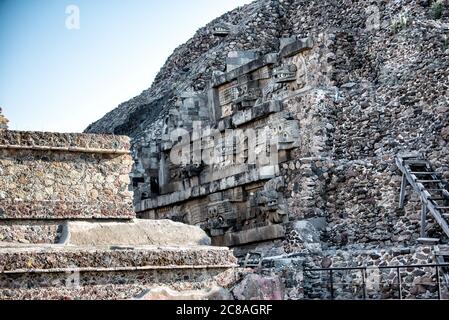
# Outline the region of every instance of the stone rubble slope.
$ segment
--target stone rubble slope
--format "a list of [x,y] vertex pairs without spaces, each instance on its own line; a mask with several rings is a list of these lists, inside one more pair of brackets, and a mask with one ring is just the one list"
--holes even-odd
[[[261,55],[279,49],[279,38],[292,35],[305,36],[323,32],[332,34],[337,40],[335,55],[328,58],[337,60],[334,75],[335,85],[343,89],[352,89],[350,105],[354,116],[360,117],[368,105],[380,108],[393,108],[398,111],[403,107],[411,106],[418,109],[414,112],[408,107],[408,113],[419,113],[422,108],[417,103],[420,98],[424,102],[436,102],[429,112],[448,115],[444,105],[447,98],[448,71],[447,42],[448,25],[446,16],[436,22],[430,1],[340,1],[260,0],[230,12],[217,19],[198,31],[194,37],[174,51],[160,71],[151,87],[140,95],[124,103],[87,128],[85,132],[100,133],[119,133],[137,137],[149,130],[152,123],[168,110],[176,93],[192,88],[196,91],[204,91],[214,71],[225,71],[225,58],[230,51],[256,49]],[[368,10],[373,3],[377,6],[381,15],[380,29],[367,32],[366,25],[370,15]],[[222,38],[214,36],[211,31],[212,26],[223,22],[233,26],[233,31],[228,37]],[[443,135],[447,137],[449,129],[436,124],[434,130],[442,130]],[[342,120],[349,125],[353,119],[348,115]],[[446,97],[440,95],[446,91]]]

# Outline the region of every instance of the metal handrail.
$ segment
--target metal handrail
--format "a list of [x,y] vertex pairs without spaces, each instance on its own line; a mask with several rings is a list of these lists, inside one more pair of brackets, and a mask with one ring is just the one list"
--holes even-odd
[[334,272],[339,271],[362,271],[363,300],[367,300],[366,275],[367,270],[384,269],[396,270],[398,278],[399,299],[402,300],[403,299],[402,288],[402,282],[401,269],[406,269],[411,268],[415,269],[422,268],[435,268],[436,276],[436,284],[438,287],[437,295],[438,293],[438,300],[442,299],[441,289],[440,272],[440,268],[449,267],[449,263],[437,263],[433,264],[414,264],[410,265],[390,266],[375,266],[353,267],[346,267],[324,268],[306,268],[302,270],[305,272],[329,272],[330,282],[330,294],[331,300],[335,300],[334,279]]
[[435,264],[424,264],[426,265],[420,264],[407,265],[393,266],[375,266],[353,267],[343,267],[321,268],[307,268],[302,271],[328,271],[332,270],[334,271],[355,270],[377,269],[392,269],[401,268],[399,269],[406,268],[413,268],[434,267],[449,267],[449,263],[439,263]]

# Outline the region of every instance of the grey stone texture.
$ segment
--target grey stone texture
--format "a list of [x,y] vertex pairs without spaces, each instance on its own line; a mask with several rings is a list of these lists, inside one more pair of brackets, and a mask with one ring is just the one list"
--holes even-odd
[[61,241],[66,245],[71,246],[95,246],[110,245],[133,246],[151,245],[164,246],[189,246],[210,245],[211,241],[204,231],[199,228],[167,220],[140,220],[136,219],[129,222],[74,222],[70,221],[65,224]]

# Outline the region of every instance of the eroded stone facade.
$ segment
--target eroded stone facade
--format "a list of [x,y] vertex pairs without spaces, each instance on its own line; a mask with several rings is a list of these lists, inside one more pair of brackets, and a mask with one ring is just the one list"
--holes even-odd
[[[271,53],[280,53],[298,39],[309,37],[314,40],[314,47],[311,51],[321,62],[306,61],[296,66],[296,73],[306,75],[315,87],[307,93],[294,96],[283,102],[299,120],[301,147],[289,152],[294,154],[291,160],[281,164],[287,187],[285,198],[289,205],[289,218],[323,216],[329,223],[323,232],[323,241],[339,246],[356,243],[372,246],[388,246],[400,243],[414,244],[418,236],[418,208],[415,195],[408,193],[405,210],[397,210],[397,201],[400,176],[393,159],[399,152],[420,152],[431,161],[437,172],[448,180],[448,96],[447,91],[449,62],[445,42],[447,38],[447,7],[443,6],[445,14],[439,19],[433,18],[431,1],[418,2],[409,0],[400,2],[382,1],[361,1],[358,5],[345,1],[332,2],[288,0],[283,1],[261,0],[226,14],[199,30],[193,38],[179,47],[167,61],[151,88],[122,105],[88,128],[92,132],[125,132],[132,137],[136,152],[135,189],[145,193],[144,197],[136,196],[136,205],[139,210],[140,200],[148,200],[150,186],[138,185],[148,183],[147,162],[158,155],[157,147],[149,157],[146,150],[162,136],[165,117],[172,111],[180,93],[193,90],[198,95],[207,95],[209,83],[217,76],[250,58],[256,59]],[[292,79],[295,67],[283,66],[276,65],[273,71],[275,82]],[[163,205],[166,215],[179,219],[178,206]],[[226,24],[226,31],[220,36],[214,35],[214,30]],[[369,11],[360,10],[361,7],[378,9],[378,16]],[[429,228],[429,235],[438,236],[438,228]],[[254,95],[261,94],[251,88]]]
[[[295,277],[306,267],[308,257],[314,257],[314,269],[322,265],[362,267],[374,264],[429,264],[437,261],[438,246],[423,247],[420,239],[420,197],[407,187],[404,209],[398,206],[401,174],[394,161],[399,153],[415,152],[422,154],[446,182],[449,176],[448,121],[448,51],[441,39],[447,39],[447,16],[434,20],[428,2],[363,1],[355,5],[349,2],[289,1],[267,1],[257,2],[227,14],[211,23],[170,57],[151,89],[124,104],[87,129],[92,131],[123,130],[133,137],[134,156],[133,184],[138,215],[152,219],[166,218],[201,226],[213,239],[213,243],[231,246],[242,262],[247,252],[256,251],[276,265],[285,263],[285,268],[269,267],[258,271],[272,278],[257,283],[280,283],[287,291],[285,298],[308,298],[297,293],[304,287]],[[265,128],[260,136],[279,136],[276,151],[279,162],[270,168],[260,161],[248,166],[249,146],[254,147],[256,160],[261,153],[260,140],[245,145],[245,138],[234,137],[234,148],[226,144],[226,130],[254,129]],[[427,269],[403,271],[404,297],[435,298],[435,271]],[[183,155],[185,150],[192,150],[202,135],[214,135],[219,143],[205,144],[203,150],[217,151],[221,158],[211,165],[189,157],[189,165],[172,164],[171,154]],[[426,235],[442,245],[448,240],[434,219],[428,215]],[[378,24],[373,24],[369,12],[361,13],[359,8],[373,6],[379,10]],[[370,293],[373,298],[396,298],[398,293],[382,289]],[[391,272],[381,280],[392,288],[398,281]],[[194,135],[197,120],[211,130]],[[182,134],[171,136],[177,129],[190,134],[190,141],[183,140]],[[324,287],[319,294],[311,293],[309,298],[327,298]],[[339,292],[340,298],[350,298],[349,292]],[[115,121],[114,129],[104,127],[109,121]],[[280,296],[277,292],[265,296]],[[325,279],[317,281],[322,286]]]

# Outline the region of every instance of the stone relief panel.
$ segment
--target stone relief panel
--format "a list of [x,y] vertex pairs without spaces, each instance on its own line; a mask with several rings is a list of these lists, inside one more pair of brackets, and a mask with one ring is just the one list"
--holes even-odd
[[[264,241],[282,235],[282,224],[289,221],[289,210],[283,189],[284,183],[280,176],[279,164],[289,160],[290,154],[301,146],[300,123],[293,110],[285,110],[284,99],[306,87],[308,80],[308,68],[306,56],[311,48],[307,41],[289,43],[279,54],[271,54],[261,57],[253,53],[246,55],[252,59],[249,63],[232,67],[228,73],[218,74],[211,84],[211,93],[206,97],[188,91],[180,96],[164,120],[162,139],[149,144],[146,153],[149,159],[140,163],[140,170],[153,177],[153,185],[159,185],[159,193],[149,192],[152,196],[140,204],[139,209],[146,217],[160,219],[165,218],[201,226],[219,243],[231,246],[253,241]],[[181,128],[186,132],[188,139],[183,136],[172,134]],[[173,155],[183,159],[184,163],[175,163]],[[202,121],[200,130],[194,127],[198,121]],[[278,224],[281,229],[269,227]],[[225,30],[215,30],[224,34]],[[199,146],[199,156],[195,152]],[[242,52],[239,56],[247,56]]]

